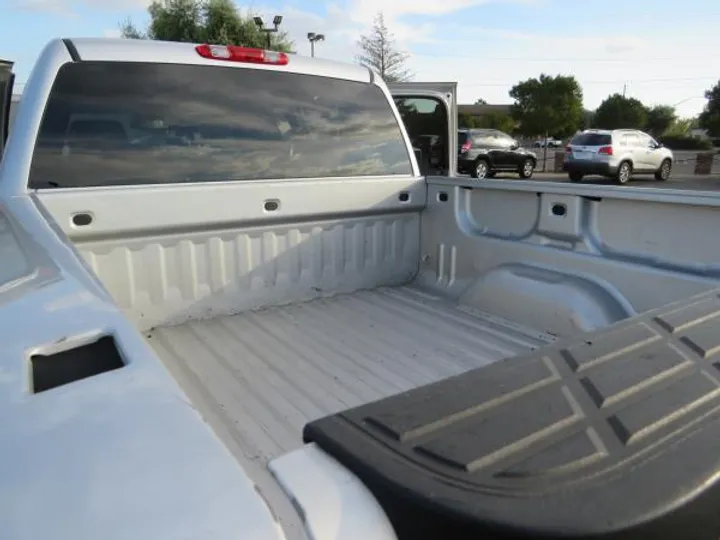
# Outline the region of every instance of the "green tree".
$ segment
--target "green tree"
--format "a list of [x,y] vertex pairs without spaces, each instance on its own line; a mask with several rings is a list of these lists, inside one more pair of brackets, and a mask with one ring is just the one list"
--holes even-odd
[[120,24],[121,36],[127,39],[145,39],[148,37],[143,33],[132,23],[131,19],[128,18]]
[[376,15],[369,35],[360,37],[358,43],[361,53],[356,57],[359,63],[376,71],[386,82],[398,82],[409,81],[412,77],[412,73],[405,67],[410,54],[398,49],[393,35],[386,26],[382,12]]
[[578,129],[582,130],[587,129],[594,125],[594,120],[595,112],[588,110],[584,110],[581,124]]
[[550,76],[542,73],[538,78],[532,78],[521,82],[512,87],[509,94],[515,101],[511,108],[511,115],[518,123],[518,131],[524,136],[534,136],[548,134],[562,138],[566,137],[576,132],[583,123],[582,90],[577,80],[572,76]]
[[594,118],[594,123],[595,127],[605,129],[645,129],[648,119],[648,112],[645,106],[638,100],[634,98],[629,98],[619,94],[613,94],[604,100],[596,110]]
[[708,101],[698,119],[700,127],[707,130],[710,135],[714,137],[720,136],[720,81],[714,86],[705,92],[705,96]]
[[658,105],[647,109],[647,117],[646,128],[653,136],[658,137],[664,135],[677,119],[674,107],[665,105]]
[[502,112],[495,111],[491,111],[476,118],[475,124],[476,123],[475,127],[482,128],[494,129],[509,133],[516,131],[517,123],[510,115]]
[[[228,44],[262,48],[267,48],[267,37],[255,24],[251,13],[243,14],[231,0],[155,0],[149,7],[150,22],[146,31],[142,32],[128,19],[120,25],[123,37],[130,39],[148,39],[197,43]],[[287,52],[292,50],[293,45],[285,32],[271,33],[271,49]]]
[[690,130],[697,128],[699,124],[697,118],[677,118],[672,124],[666,131],[664,135],[669,136],[690,136]]
[[458,113],[458,127],[467,129],[468,128],[474,128],[478,126],[476,126],[475,117],[472,116],[466,113]]

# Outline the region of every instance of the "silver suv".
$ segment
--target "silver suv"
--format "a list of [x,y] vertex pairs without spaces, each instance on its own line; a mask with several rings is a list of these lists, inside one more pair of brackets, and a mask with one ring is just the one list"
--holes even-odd
[[566,147],[563,169],[568,173],[571,181],[578,182],[586,175],[600,175],[616,179],[618,183],[625,184],[636,174],[642,173],[653,174],[657,180],[667,180],[670,176],[674,159],[672,151],[664,147],[647,134],[641,131],[628,129],[608,130],[597,130],[593,129],[577,134]]

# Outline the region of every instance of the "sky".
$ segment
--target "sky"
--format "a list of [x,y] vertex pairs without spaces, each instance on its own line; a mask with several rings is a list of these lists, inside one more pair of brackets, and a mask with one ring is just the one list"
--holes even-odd
[[[298,53],[309,55],[308,32],[324,33],[327,40],[316,45],[316,56],[352,62],[358,53],[357,38],[369,29],[375,14],[382,10],[399,48],[411,54],[407,64],[417,81],[458,81],[460,103],[472,103],[480,97],[490,103],[510,103],[509,90],[515,83],[544,73],[576,76],[583,87],[585,108],[594,109],[610,94],[623,91],[649,105],[662,104],[675,105],[680,116],[693,116],[702,110],[704,91],[720,80],[720,2],[713,0],[599,0],[587,3],[570,0],[260,0],[238,3],[242,9],[250,9],[270,20],[276,13],[284,16],[282,28],[290,33]],[[120,22],[128,18],[141,27],[146,26],[148,0],[130,0],[114,3],[109,0],[0,0],[0,58],[16,61],[17,82],[25,82],[44,43],[55,37],[119,36]]]

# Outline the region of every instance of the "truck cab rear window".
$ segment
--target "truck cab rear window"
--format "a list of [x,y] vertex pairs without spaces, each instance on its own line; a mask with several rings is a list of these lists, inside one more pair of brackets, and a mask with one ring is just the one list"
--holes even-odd
[[411,163],[402,134],[385,94],[374,84],[257,69],[164,64],[103,62],[82,62],[65,65],[54,82],[34,152],[30,177],[30,188],[77,187],[215,181],[394,175],[412,174]]

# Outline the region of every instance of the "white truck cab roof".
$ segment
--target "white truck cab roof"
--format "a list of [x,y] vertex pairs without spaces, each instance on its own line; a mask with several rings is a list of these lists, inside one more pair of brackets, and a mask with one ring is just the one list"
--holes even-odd
[[215,65],[248,69],[281,69],[285,71],[364,82],[370,82],[372,77],[369,69],[359,65],[290,54],[288,64],[280,68],[272,65],[252,64],[236,62],[224,62],[220,60],[203,58],[196,52],[196,44],[146,40],[92,38],[73,38],[65,41],[73,46],[79,58],[84,61],[123,61]]

